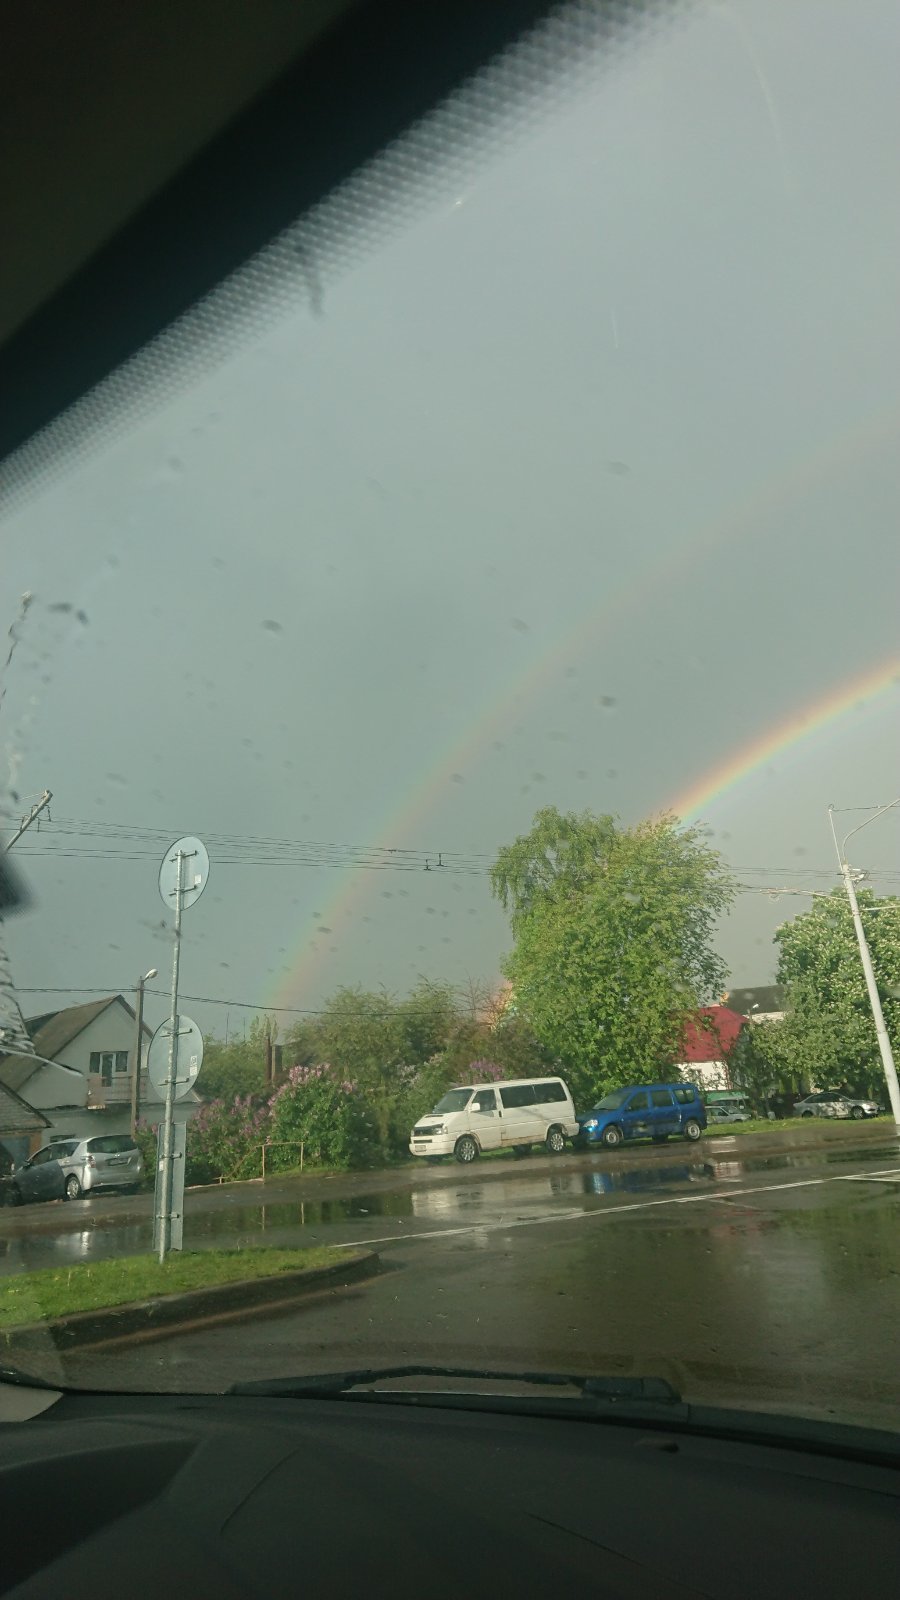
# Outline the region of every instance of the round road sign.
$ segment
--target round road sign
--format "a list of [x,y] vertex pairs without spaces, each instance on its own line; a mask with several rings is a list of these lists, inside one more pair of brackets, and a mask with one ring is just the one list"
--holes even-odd
[[[178,1099],[188,1092],[197,1078],[203,1060],[203,1038],[197,1023],[182,1013],[178,1018],[178,1035],[175,1062],[175,1083],[174,1098]],[[171,1032],[171,1019],[167,1019],[155,1032],[149,1046],[147,1066],[149,1080],[161,1098],[165,1098],[169,1063]]]
[[181,852],[181,903],[183,909],[192,905],[199,897],[208,880],[209,870],[208,854],[202,841],[192,836],[186,836],[173,844],[166,852],[159,869],[159,888],[162,901],[173,911],[175,907],[179,862],[179,852]]

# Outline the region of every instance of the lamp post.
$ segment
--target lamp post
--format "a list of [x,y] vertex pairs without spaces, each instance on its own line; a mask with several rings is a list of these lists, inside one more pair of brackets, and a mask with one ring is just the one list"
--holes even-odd
[[142,1057],[143,1005],[145,984],[157,975],[157,969],[153,968],[141,977],[137,982],[135,1011],[136,1019],[136,1030],[131,1092],[131,1137],[135,1137],[140,1111],[140,1077]]
[[900,1089],[890,1041],[885,1022],[876,980],[856,895],[853,875],[846,859],[846,847],[848,839],[877,818],[900,804],[899,798],[880,808],[849,832],[839,847],[834,824],[834,808],[829,806],[829,818],[842,878],[847,893],[857,939],[892,1111],[895,1123],[900,1127]]

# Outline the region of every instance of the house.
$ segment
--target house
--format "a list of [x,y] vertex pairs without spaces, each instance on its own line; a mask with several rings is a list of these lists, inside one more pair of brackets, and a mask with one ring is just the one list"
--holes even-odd
[[6,1172],[12,1164],[19,1164],[38,1148],[49,1125],[48,1119],[6,1085],[0,1083],[0,1173]]
[[[24,1093],[30,1105],[40,1111],[48,1123],[46,1138],[129,1132],[130,1126],[136,1026],[136,1013],[121,994],[25,1019],[35,1055],[0,1056],[0,1083],[18,1095]],[[146,1073],[146,1052],[153,1031],[143,1023],[141,1056],[140,1093],[142,1116],[151,1123],[159,1119],[163,1103]],[[186,1120],[200,1101],[193,1089],[176,1104],[176,1120]]]
[[696,1082],[701,1090],[730,1088],[729,1060],[748,1019],[729,1006],[721,1005],[704,1006],[685,1028],[680,1056],[675,1067],[683,1078]]
[[723,1004],[746,1017],[748,1021],[753,1023],[768,1022],[781,1022],[784,1018],[785,995],[782,986],[775,984],[731,990],[723,996]]

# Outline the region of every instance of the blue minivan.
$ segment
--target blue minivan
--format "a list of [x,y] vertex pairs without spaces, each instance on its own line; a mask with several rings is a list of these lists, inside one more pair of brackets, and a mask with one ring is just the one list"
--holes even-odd
[[663,1142],[671,1135],[680,1135],[693,1142],[699,1139],[707,1124],[707,1115],[697,1087],[688,1082],[631,1086],[615,1089],[602,1098],[590,1111],[577,1117],[580,1128],[579,1144],[601,1143],[611,1148],[636,1139],[651,1139],[655,1142]]

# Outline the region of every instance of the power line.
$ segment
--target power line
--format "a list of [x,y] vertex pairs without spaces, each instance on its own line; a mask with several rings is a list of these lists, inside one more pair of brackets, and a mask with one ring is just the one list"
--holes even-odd
[[[274,1013],[304,1016],[340,1016],[357,1017],[361,1014],[357,1010],[336,1009],[332,1007],[305,1008],[275,1005],[199,995],[181,994],[182,999],[199,1003],[234,1009],[244,1009],[263,1014]],[[46,994],[113,995],[129,992],[128,988],[123,989],[112,986],[94,987],[88,986],[46,987],[19,987],[18,994]],[[382,1020],[397,1016],[396,1008],[380,1012],[366,1012],[366,1017]],[[404,1015],[411,1017],[430,1017],[432,1012],[424,1010],[405,1010]],[[167,990],[145,987],[145,993],[170,998]],[[466,993],[458,988],[456,993]],[[404,1006],[401,1000],[397,1006]]]

